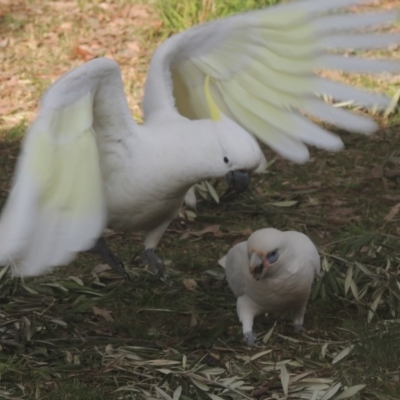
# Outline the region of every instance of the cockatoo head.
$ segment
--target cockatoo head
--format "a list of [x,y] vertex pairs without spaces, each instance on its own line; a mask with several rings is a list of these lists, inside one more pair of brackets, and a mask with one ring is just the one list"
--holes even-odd
[[252,171],[258,168],[264,159],[263,155],[259,146],[255,139],[247,132],[232,120],[222,115],[221,120],[213,123],[216,125],[216,133],[221,150],[220,165],[222,171],[225,171],[225,178],[228,185],[237,190],[242,191],[246,190],[249,185]]
[[285,264],[290,256],[287,240],[283,233],[273,228],[266,228],[255,232],[248,238],[249,272],[255,280],[258,280],[276,275],[280,270],[284,268]]

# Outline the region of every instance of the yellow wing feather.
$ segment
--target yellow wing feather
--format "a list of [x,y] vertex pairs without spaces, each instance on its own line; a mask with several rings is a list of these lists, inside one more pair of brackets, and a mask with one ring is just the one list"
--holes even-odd
[[[0,232],[7,231],[8,234],[0,244],[0,263],[12,262],[16,265],[15,275],[34,275],[45,272],[49,267],[64,264],[73,259],[76,252],[90,248],[103,231],[106,221],[106,213],[102,179],[95,133],[92,127],[92,115],[93,101],[90,90],[85,96],[70,105],[56,109],[44,108],[28,133],[20,157],[15,183],[2,214],[0,225]],[[24,214],[24,220],[16,217]]]
[[210,113],[211,119],[213,121],[219,121],[221,118],[220,111],[216,104],[215,103],[210,92],[210,77],[208,74],[205,79],[204,88],[205,95]]
[[[307,122],[300,114],[309,115],[355,132],[370,133],[377,128],[373,120],[343,110],[336,112],[330,105],[324,104],[319,94],[331,95],[338,100],[349,99],[367,107],[376,106],[384,110],[390,100],[384,96],[368,93],[344,85],[326,81],[315,74],[316,70],[323,68],[365,72],[400,71],[400,61],[377,61],[347,56],[344,52],[346,45],[340,41],[341,36],[357,49],[384,48],[399,41],[399,35],[367,33],[369,29],[397,19],[389,13],[372,13],[362,16],[349,12],[337,13],[340,9],[363,3],[363,0],[301,0],[205,24],[183,33],[175,38],[178,61],[174,60],[172,68],[174,77],[179,76],[180,87],[186,87],[185,96],[175,89],[178,111],[190,119],[204,118],[204,103],[206,103],[212,120],[218,119],[218,112],[222,112],[279,153],[296,162],[306,161],[308,154],[302,142],[315,145],[330,151],[336,151],[342,147],[341,139]],[[337,51],[328,44],[340,43]],[[368,44],[362,40],[363,33]],[[213,39],[201,41],[205,37]]]

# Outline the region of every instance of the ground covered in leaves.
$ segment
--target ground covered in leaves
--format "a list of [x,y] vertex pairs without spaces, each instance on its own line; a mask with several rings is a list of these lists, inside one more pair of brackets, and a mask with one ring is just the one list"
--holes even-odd
[[[253,178],[252,189],[240,196],[227,192],[223,182],[212,183],[220,198],[218,205],[203,184],[197,189],[200,200],[196,214],[185,209],[171,225],[160,244],[159,252],[169,263],[171,283],[168,287],[139,265],[142,243],[141,236],[107,232],[108,242],[127,265],[131,280],[125,281],[112,273],[93,256],[82,253],[74,263],[51,274],[33,279],[12,279],[7,268],[0,269],[0,399],[183,399],[358,399],[400,399],[400,393],[400,306],[400,248],[398,243],[400,210],[400,127],[398,111],[394,107],[391,116],[375,115],[381,125],[380,132],[368,138],[341,132],[347,148],[337,155],[313,150],[311,161],[303,167],[291,164],[265,149],[270,164],[267,174]],[[7,195],[22,133],[35,114],[40,94],[60,74],[96,56],[105,55],[116,59],[121,65],[128,101],[135,116],[140,118],[140,100],[148,61],[155,46],[173,31],[204,19],[214,10],[210,1],[201,2],[200,8],[178,10],[185,18],[176,19],[170,9],[133,1],[78,1],[0,0],[0,200],[2,205]],[[241,327],[235,313],[235,300],[216,261],[232,244],[245,239],[252,231],[267,226],[301,231],[309,235],[320,249],[323,272],[315,284],[305,320],[306,333],[294,335],[288,315],[266,316],[256,320],[255,329],[260,339],[256,348],[248,348],[242,343]],[[399,76],[362,80],[354,78],[358,83],[393,94],[399,90]],[[392,8],[394,1],[379,1],[377,7]],[[241,7],[254,6],[258,2],[242,1]]]

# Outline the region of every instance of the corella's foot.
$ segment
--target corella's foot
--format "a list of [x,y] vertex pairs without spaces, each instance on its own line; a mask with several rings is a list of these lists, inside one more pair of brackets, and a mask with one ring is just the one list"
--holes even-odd
[[130,278],[129,277],[122,262],[112,251],[108,246],[105,241],[103,237],[102,237],[97,240],[95,246],[87,252],[99,254],[102,258],[104,262],[108,264],[113,270],[122,276],[126,279]]
[[257,338],[255,333],[252,331],[244,333],[244,337],[248,346],[254,346]]
[[294,324],[294,330],[297,334],[298,333],[306,332],[305,328],[302,325],[298,324]]
[[164,263],[155,253],[153,249],[146,249],[143,256],[142,261],[145,265],[147,265],[149,270],[154,274],[162,279],[165,283],[169,284],[169,277],[166,271],[166,268]]

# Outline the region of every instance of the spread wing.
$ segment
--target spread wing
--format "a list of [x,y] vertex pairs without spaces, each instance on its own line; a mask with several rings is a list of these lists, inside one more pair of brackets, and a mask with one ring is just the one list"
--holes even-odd
[[104,229],[107,217],[102,173],[107,167],[107,161],[100,158],[100,147],[113,146],[113,140],[125,141],[125,132],[133,131],[134,127],[124,94],[118,65],[110,59],[96,59],[67,73],[52,85],[43,97],[39,114],[27,133],[22,146],[12,187],[0,220],[0,264],[14,264],[16,275],[36,275],[44,272],[50,267],[65,264],[72,260],[77,252],[91,248]]
[[310,116],[351,131],[369,133],[376,129],[375,122],[364,116],[331,106],[324,102],[318,94],[327,94],[338,100],[352,100],[362,106],[384,108],[389,104],[389,99],[384,96],[363,91],[319,77],[314,71],[320,69],[332,69],[350,72],[375,73],[386,71],[400,71],[400,61],[370,60],[344,55],[346,49],[384,48],[391,44],[400,42],[400,34],[378,33],[369,33],[378,26],[394,22],[400,18],[396,12],[359,14],[338,12],[338,10],[366,2],[362,0],[301,0],[242,14],[197,26],[170,38],[159,47],[152,59],[143,103],[145,116],[149,119],[166,109],[175,109],[181,114],[191,119],[210,118],[210,102],[206,95],[208,91],[220,110],[281,155],[295,162],[305,162],[309,156],[306,144],[333,151],[343,147],[341,139],[310,121]]

